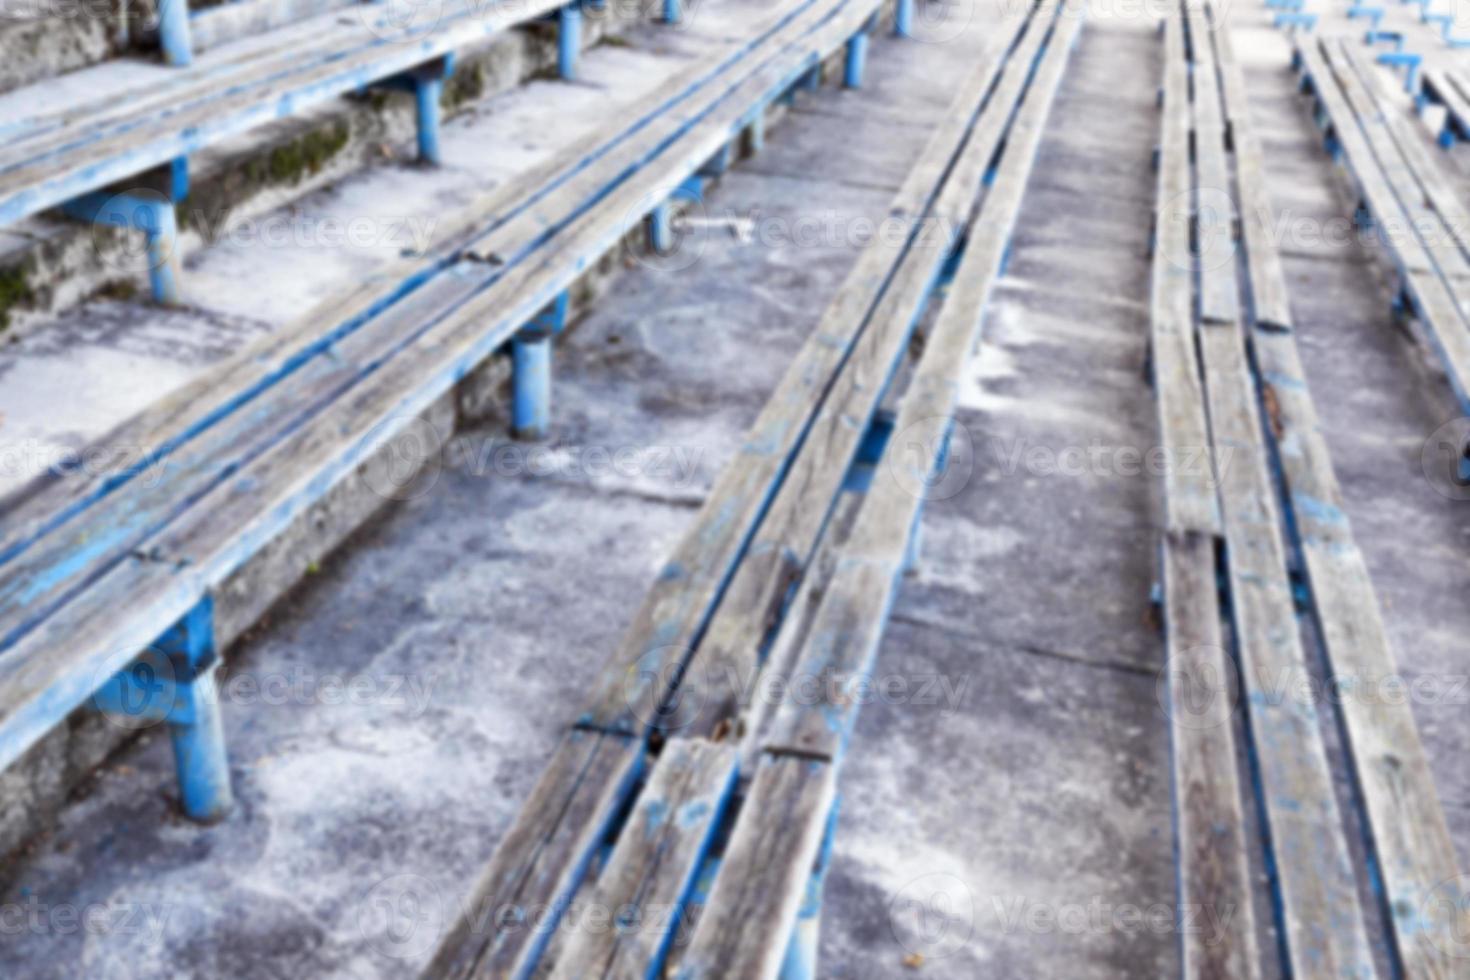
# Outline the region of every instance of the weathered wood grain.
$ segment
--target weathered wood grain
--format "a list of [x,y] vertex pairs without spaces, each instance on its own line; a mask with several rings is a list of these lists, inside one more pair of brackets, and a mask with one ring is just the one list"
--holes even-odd
[[440,948],[422,976],[436,978],[526,977],[558,919],[545,911],[564,908],[591,857],[640,771],[644,753],[641,741],[617,735],[574,731],[567,734],[525,805],[528,811],[555,815],[557,819],[533,823],[516,821],[498,848],[494,858],[465,901],[463,914],[452,924]]
[[738,569],[684,677],[680,697],[703,710],[698,718],[681,718],[684,732],[705,733],[729,724],[740,715],[743,683],[756,673],[795,584],[804,575],[828,522],[831,509],[859,449],[869,423],[907,350],[908,342],[947,258],[966,229],[984,188],[984,179],[1006,134],[1015,108],[1050,35],[1050,19],[1037,16],[1008,61],[960,157],[956,160],[930,219],[934,229],[905,256],[889,289],[872,315],[872,320],[822,406],[801,449],[759,529],[750,552]]
[[677,928],[684,922],[687,899],[736,780],[737,752],[733,745],[712,743],[701,739],[676,739],[667,743],[620,834],[616,847],[587,899],[595,912],[596,923],[573,924],[571,936],[550,974],[556,980],[590,980],[597,977],[642,980],[658,969]]
[[[859,340],[909,246],[880,235],[867,246],[748,433],[740,456],[721,473],[693,525],[647,596],[627,634],[593,688],[579,723],[617,730],[636,730],[653,724],[684,660],[691,656],[729,580],[840,369]],[[965,83],[887,212],[890,217],[916,228],[929,213],[941,183],[971,130],[975,106],[1001,67],[987,57]],[[795,579],[789,571],[778,572],[788,585]]]
[[737,977],[743,980],[774,980],[778,975],[790,941],[804,893],[820,849],[835,797],[835,774],[831,765],[810,760],[767,756],[761,762],[690,945],[677,966],[678,980]]
[[1166,526],[1173,532],[1219,533],[1220,521],[1214,474],[1210,466],[1181,466],[1183,460],[1201,459],[1209,444],[1202,380],[1199,373],[1194,310],[1193,269],[1190,244],[1193,188],[1190,165],[1190,117],[1188,72],[1181,19],[1172,17],[1165,21],[1165,71],[1160,152],[1160,174],[1155,207],[1156,242],[1152,263],[1150,315],[1151,360],[1161,446],[1171,463],[1164,471]]
[[1254,386],[1239,325],[1203,329],[1201,341],[1212,434],[1217,451],[1230,453],[1220,472],[1231,603],[1259,793],[1274,857],[1274,876],[1292,976],[1318,978],[1377,975],[1358,896],[1356,873],[1337,802],[1297,618],[1272,478],[1264,448]]
[[[1364,558],[1355,540],[1294,337],[1278,328],[1291,326],[1289,321],[1260,324],[1252,337],[1259,384],[1272,410],[1270,430],[1313,600],[1313,610],[1332,676],[1349,694],[1339,704],[1355,781],[1366,813],[1395,947],[1406,976],[1440,978],[1470,975],[1470,964],[1451,955],[1462,947],[1458,938],[1470,934],[1470,906],[1457,882],[1457,857],[1410,705],[1382,695],[1398,677],[1397,662]],[[1251,267],[1268,281],[1285,282],[1279,253],[1267,236],[1246,235]],[[1265,196],[1261,168],[1240,168],[1239,179],[1245,198]],[[1255,152],[1255,136],[1245,127],[1237,128],[1237,153]],[[1416,171],[1414,133],[1395,133]],[[1432,902],[1443,900],[1442,909],[1459,908],[1461,917],[1429,915]]]

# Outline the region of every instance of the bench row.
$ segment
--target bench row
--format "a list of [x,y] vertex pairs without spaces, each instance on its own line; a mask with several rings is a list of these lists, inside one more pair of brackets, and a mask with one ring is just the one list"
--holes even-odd
[[[1284,973],[1297,977],[1376,976],[1378,934],[1386,934],[1394,976],[1464,976],[1466,904],[1455,851],[1410,706],[1378,695],[1397,675],[1397,663],[1363,556],[1356,546],[1301,364],[1284,273],[1271,234],[1263,157],[1250,126],[1244,83],[1218,3],[1206,3],[1168,19],[1152,308],[1152,364],[1162,437],[1173,458],[1204,447],[1213,466],[1168,474],[1161,551],[1181,908],[1230,911],[1225,936],[1185,932],[1184,976],[1250,978],[1274,973],[1258,940],[1258,923],[1269,915],[1255,899],[1257,874],[1265,871]],[[1325,706],[1313,698],[1318,647],[1332,687],[1350,694]],[[1333,771],[1323,724],[1341,726],[1347,773]],[[1359,868],[1349,827],[1367,831],[1369,868]],[[1351,820],[1340,809],[1336,783],[1345,776],[1354,786]],[[1359,877],[1373,880],[1377,907],[1360,903]],[[1257,834],[1246,819],[1251,795],[1263,824]],[[1314,629],[1301,629],[1299,602],[1312,616]]]
[[385,270],[375,286],[330,298],[304,319],[232,359],[110,434],[108,442],[142,448],[140,460],[114,472],[75,470],[51,477],[12,505],[0,533],[0,767],[7,766],[84,703],[141,720],[165,720],[174,732],[184,811],[199,819],[215,819],[229,808],[228,772],[209,680],[218,657],[211,624],[211,595],[231,576],[340,485],[386,454],[426,463],[420,418],[473,369],[509,345],[514,352],[514,419],[524,436],[544,430],[549,413],[551,337],[565,324],[568,290],[600,257],[645,223],[659,228],[674,196],[697,193],[704,173],[727,166],[733,144],[760,128],[770,105],[817,76],[824,58],[846,47],[846,82],[857,85],[878,0],[793,0],[750,25],[750,36],[715,64],[698,64],[548,165],[489,196],[440,231],[426,254],[404,258]]
[[[1041,135],[1082,22],[1080,4],[1041,4],[997,30],[989,53],[963,85],[888,212],[908,223],[905,242],[875,242],[865,249],[656,581],[611,661],[585,681],[590,695],[467,901],[424,976],[431,977],[521,977],[548,969],[551,976],[816,977],[817,928],[839,797],[837,778],[861,703],[854,694],[872,671],[890,607],[915,556],[914,536],[927,493],[943,477],[961,373],[974,351],[991,288],[1000,274]],[[750,699],[757,678],[839,678],[816,699]],[[626,928],[590,930],[559,920],[577,896],[626,916]],[[911,372],[904,369],[914,334],[930,301],[942,304]],[[685,944],[676,944],[672,927],[693,913],[698,923]]]

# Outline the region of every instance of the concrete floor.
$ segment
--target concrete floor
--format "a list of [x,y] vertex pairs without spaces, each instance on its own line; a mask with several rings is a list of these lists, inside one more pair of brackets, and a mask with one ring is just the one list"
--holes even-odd
[[[467,432],[414,496],[364,532],[234,654],[225,696],[239,812],[204,831],[173,817],[167,740],[152,737],[111,764],[21,867],[0,902],[34,909],[37,923],[0,941],[0,975],[45,977],[410,976],[524,800],[581,694],[571,679],[600,666],[720,468],[856,255],[841,238],[800,247],[758,234],[805,217],[840,228],[881,214],[987,33],[979,17],[947,44],[876,43],[868,89],[806,96],[759,157],[737,168],[711,196],[695,263],[633,268],[559,350],[554,454],[504,443],[498,424]],[[1157,701],[1162,648],[1150,605],[1160,507],[1152,480],[1110,467],[1117,450],[1155,445],[1153,396],[1142,379],[1148,326],[1148,228],[1161,56],[1150,18],[1108,14],[1100,0],[1060,93],[1020,219],[1013,260],[991,307],[983,350],[969,372],[957,451],[972,475],[955,496],[927,507],[921,568],[904,588],[879,658],[878,673],[943,680],[938,703],[869,705],[843,772],[841,822],[823,922],[822,977],[891,977],[920,952],[923,977],[1132,977],[1177,975],[1167,721]],[[1406,673],[1447,681],[1463,673],[1470,578],[1470,505],[1440,498],[1417,471],[1422,441],[1454,412],[1445,385],[1389,314],[1387,284],[1365,251],[1284,245],[1309,377]],[[1323,218],[1347,212],[1265,9],[1246,1],[1232,11],[1276,208]],[[1470,857],[1470,730],[1464,703],[1415,704],[1462,858]],[[387,938],[372,928],[376,902],[405,894],[405,881],[435,897],[412,935]],[[64,929],[57,910],[107,907],[109,928]],[[1060,474],[1044,463],[1069,449],[1098,447],[1101,463]],[[641,462],[621,469],[586,466],[593,450],[626,450]],[[728,233],[733,218],[755,222],[754,242]],[[1143,912],[1138,927],[1115,925],[1117,911]]]

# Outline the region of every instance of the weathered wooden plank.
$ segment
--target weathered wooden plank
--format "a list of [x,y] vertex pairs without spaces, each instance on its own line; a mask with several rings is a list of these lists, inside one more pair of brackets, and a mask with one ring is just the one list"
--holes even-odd
[[1194,199],[1200,285],[1199,306],[1203,324],[1234,324],[1240,316],[1234,238],[1238,204],[1232,191],[1226,154],[1225,125],[1220,102],[1220,86],[1212,40],[1213,30],[1205,10],[1200,4],[1185,4],[1189,32],[1194,96],[1192,102],[1196,154]]
[[1219,533],[1220,519],[1213,471],[1209,465],[1184,465],[1184,461],[1205,458],[1202,451],[1209,445],[1202,381],[1198,370],[1190,232],[1192,208],[1189,138],[1190,119],[1188,74],[1181,19],[1172,17],[1165,21],[1165,69],[1159,180],[1155,208],[1156,243],[1153,257],[1150,314],[1151,359],[1161,445],[1169,462],[1164,475],[1167,529],[1176,532]]
[[1375,161],[1409,221],[1405,227],[1395,226],[1393,217],[1387,218],[1392,239],[1411,235],[1418,239],[1442,277],[1463,279],[1470,278],[1470,262],[1457,246],[1455,237],[1432,206],[1432,200],[1421,186],[1420,176],[1411,167],[1389,124],[1390,112],[1375,99],[1373,91],[1377,84],[1373,74],[1366,80],[1358,74],[1354,60],[1340,41],[1324,42],[1327,60],[1373,152]]
[[778,975],[795,925],[796,916],[821,846],[835,797],[835,774],[830,764],[797,758],[768,756],[761,762],[690,945],[677,966],[675,976],[682,980],[735,977],[745,980],[773,980]]
[[1270,197],[1264,177],[1263,155],[1250,123],[1249,103],[1241,67],[1235,56],[1231,30],[1223,29],[1214,32],[1218,63],[1221,73],[1225,115],[1228,122],[1235,159],[1237,184],[1242,222],[1242,241],[1246,254],[1252,312],[1256,323],[1271,329],[1290,330],[1292,323],[1287,285],[1280,263],[1269,261],[1264,257],[1275,225]]
[[[984,318],[984,312],[1016,220],[1041,136],[1074,43],[1082,28],[1083,19],[1066,10],[1006,138],[1006,149],[978,219],[974,222],[952,286],[902,398],[894,426],[904,443],[892,447],[857,513],[812,622],[790,662],[788,680],[824,678],[815,700],[779,704],[761,735],[765,749],[830,760],[838,759],[855,723],[860,700],[853,695],[870,674],[904,564],[910,538],[925,500],[923,491],[938,470],[952,426],[960,377],[973,352]],[[782,636],[778,647],[793,642]]]
[[[1443,978],[1468,975],[1470,966],[1451,955],[1462,948],[1459,938],[1470,934],[1470,907],[1457,876],[1457,857],[1410,705],[1379,695],[1398,679],[1397,662],[1366,563],[1353,535],[1341,491],[1308,386],[1295,337],[1277,328],[1286,324],[1260,323],[1252,339],[1259,386],[1270,409],[1269,429],[1283,477],[1297,543],[1305,563],[1315,617],[1335,683],[1349,695],[1339,702],[1353,773],[1367,818],[1395,945],[1405,976]],[[1268,237],[1246,236],[1254,286],[1257,268],[1269,280],[1284,282],[1279,254]],[[1265,196],[1261,169],[1241,167],[1238,175],[1243,197]],[[1245,126],[1236,127],[1237,154],[1255,146],[1254,136]]]
[[619,836],[616,847],[587,899],[597,916],[596,925],[572,925],[571,937],[550,974],[558,980],[581,980],[599,977],[641,980],[656,973],[683,917],[688,897],[734,784],[737,766],[736,747],[695,738],[668,741]]
[[[1400,153],[1413,182],[1402,190],[1411,194],[1416,186],[1425,201],[1440,218],[1440,236],[1446,244],[1455,243],[1463,254],[1470,246],[1470,211],[1462,203],[1450,175],[1444,168],[1445,155],[1435,150],[1421,124],[1412,116],[1414,105],[1384,90],[1378,69],[1354,47],[1339,48],[1342,56],[1361,84],[1363,93],[1377,109],[1377,120],[1386,129],[1392,145]],[[1445,268],[1445,275],[1453,277],[1450,283],[1452,290],[1463,288],[1464,264]]]
[[[740,457],[722,472],[693,525],[652,587],[624,639],[595,685],[579,723],[633,731],[653,724],[671,684],[678,678],[677,665],[691,654],[790,461],[799,448],[835,376],[858,341],[910,243],[896,243],[891,236],[878,236],[866,247],[746,437]],[[927,215],[940,185],[974,124],[973,108],[988,90],[1000,66],[988,57],[962,85],[942,125],[936,130],[888,211],[890,217],[916,230]]]
[[1255,392],[1239,327],[1222,325],[1202,330],[1201,343],[1212,433],[1217,451],[1229,453],[1228,463],[1219,467],[1232,609],[1260,799],[1269,832],[1286,947],[1293,977],[1375,976],[1376,970],[1358,897],[1356,875],[1337,802],[1298,624],[1272,479],[1263,444]]
[[742,691],[756,672],[795,583],[803,576],[825,529],[835,500],[857,454],[868,425],[907,349],[908,341],[948,257],[966,227],[983,190],[985,176],[1009,126],[1015,106],[1050,35],[1050,24],[1036,17],[1010,59],[942,193],[931,218],[933,233],[905,256],[892,285],[873,314],[872,321],[836,381],[761,526],[751,550],[736,572],[680,686],[680,702],[703,708],[699,717],[679,717],[684,732],[708,733],[739,718]]
[[489,37],[558,9],[562,0],[530,0],[480,11],[467,2],[444,14],[436,30],[415,38],[411,29],[390,40],[380,40],[346,54],[309,62],[298,71],[287,71],[284,78],[270,74],[249,83],[237,80],[218,97],[205,99],[182,111],[164,113],[133,125],[115,127],[113,133],[79,137],[74,148],[65,141],[38,158],[17,163],[0,175],[0,222],[10,222],[181,156],[189,155],[223,138],[305,108],[440,57],[479,38]]
[[1183,976],[1189,980],[1246,980],[1262,975],[1256,930],[1234,730],[1235,688],[1233,665],[1223,643],[1217,590],[1215,542],[1207,535],[1165,533],[1162,550],[1168,693],[1180,907],[1201,911],[1224,925],[1221,931],[1208,935],[1191,929],[1183,935]]
[[432,978],[523,977],[528,974],[558,919],[546,910],[562,911],[639,773],[644,753],[642,740],[601,733],[573,731],[567,735],[527,801],[525,811],[548,816],[541,822],[515,821],[463,906],[464,914],[455,920],[423,976]]

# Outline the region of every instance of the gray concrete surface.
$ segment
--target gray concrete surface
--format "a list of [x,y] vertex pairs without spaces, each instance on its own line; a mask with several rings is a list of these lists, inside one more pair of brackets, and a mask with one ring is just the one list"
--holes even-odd
[[[0,974],[44,977],[405,976],[421,961],[535,780],[580,692],[569,680],[600,665],[716,473],[852,261],[851,245],[771,246],[771,237],[803,216],[841,227],[881,213],[985,33],[980,22],[951,44],[876,43],[869,89],[806,96],[760,157],[735,170],[711,197],[695,263],[631,268],[558,352],[557,429],[546,453],[503,442],[503,418],[464,431],[407,500],[360,533],[236,651],[224,692],[240,812],[203,831],[174,817],[167,740],[151,736],[103,769],[34,852],[13,867],[0,907],[26,913],[0,946]],[[1150,20],[1099,3],[1062,88],[1022,214],[1013,260],[994,301],[959,419],[973,475],[959,494],[926,510],[922,564],[903,592],[879,658],[878,674],[941,680],[938,703],[876,703],[866,708],[842,778],[843,810],[823,923],[822,977],[899,976],[919,953],[918,977],[1139,977],[1177,974],[1167,723],[1156,698],[1162,650],[1149,602],[1159,508],[1152,480],[1115,469],[1116,451],[1155,445],[1152,394],[1143,382],[1148,300],[1147,242],[1160,55]],[[1442,378],[1389,314],[1387,285],[1370,251],[1319,247],[1283,242],[1307,370],[1406,673],[1449,683],[1464,672],[1470,505],[1437,496],[1417,468],[1423,440],[1453,413]],[[1232,10],[1276,208],[1321,221],[1347,210],[1264,8],[1245,2]],[[1451,698],[1415,706],[1462,858],[1470,854],[1466,705]],[[384,936],[375,903],[402,896],[406,880],[435,898],[409,935]],[[1056,467],[1068,450],[1096,450],[1083,470]],[[726,229],[751,223],[768,234],[746,242]],[[629,466],[588,465],[624,448]]]

